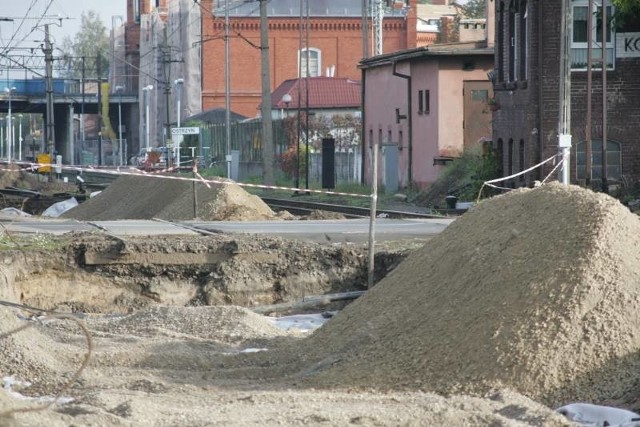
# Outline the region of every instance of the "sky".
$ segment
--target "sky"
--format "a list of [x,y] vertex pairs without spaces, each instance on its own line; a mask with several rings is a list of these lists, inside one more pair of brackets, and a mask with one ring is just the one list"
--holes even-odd
[[[50,25],[51,40],[55,44],[61,45],[64,37],[68,35],[73,38],[80,26],[82,12],[92,10],[98,13],[108,30],[112,28],[112,16],[120,16],[126,21],[126,8],[127,0],[0,0],[0,18],[13,18],[14,22],[0,22],[0,40],[3,52],[7,47],[29,47],[40,44],[44,37],[44,32],[40,28],[31,33],[32,28],[38,24],[43,25],[47,23],[56,25]],[[56,15],[62,17],[62,26],[57,26],[61,21],[55,20]],[[44,15],[50,19],[38,20]]]

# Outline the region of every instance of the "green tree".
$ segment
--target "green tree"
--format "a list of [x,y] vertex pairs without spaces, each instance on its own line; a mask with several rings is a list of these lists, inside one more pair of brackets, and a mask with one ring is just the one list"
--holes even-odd
[[615,8],[614,21],[618,31],[631,32],[635,32],[640,31],[640,1],[636,0],[612,0],[613,4]]
[[470,0],[465,4],[460,6],[462,11],[462,15],[467,18],[476,19],[486,18],[486,0]]
[[80,29],[75,35],[72,40],[68,35],[63,40],[61,50],[63,51],[61,76],[67,78],[81,78],[83,70],[83,57],[84,59],[84,66],[85,78],[90,78],[107,77],[109,69],[109,38],[106,26],[102,22],[99,15],[94,11],[90,10],[81,14],[81,24]]

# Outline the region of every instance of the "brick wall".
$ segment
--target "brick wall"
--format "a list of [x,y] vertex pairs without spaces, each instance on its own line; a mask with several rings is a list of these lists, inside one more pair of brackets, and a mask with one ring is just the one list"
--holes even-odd
[[[560,46],[560,2],[543,2],[542,25],[538,21],[538,8],[540,2],[529,1],[529,69],[526,83],[519,82],[513,83],[497,81],[494,87],[496,96],[501,108],[493,114],[493,129],[494,145],[501,139],[504,148],[503,165],[506,175],[509,168],[507,160],[508,140],[514,140],[515,171],[519,170],[519,140],[525,141],[525,169],[557,153],[557,141],[559,98]],[[607,131],[609,139],[622,143],[622,162],[623,174],[634,182],[640,180],[640,134],[637,129],[640,118],[640,82],[637,77],[640,73],[640,59],[618,59],[614,70],[607,73],[608,109]],[[573,148],[585,138],[587,89],[586,82],[586,72],[572,72],[572,102],[571,129]],[[602,139],[602,73],[594,70],[592,89],[592,139],[597,140]],[[512,182],[512,186],[530,184],[532,179],[539,179],[552,172],[550,166],[528,176],[524,183]],[[498,55],[503,54],[505,67],[509,64],[509,50],[504,42],[502,46],[496,45],[496,64],[499,64]],[[572,150],[570,173],[572,182],[576,182],[575,150]],[[504,40],[508,40],[508,19],[504,24],[505,35]],[[541,59],[538,50],[540,40],[542,44]],[[501,28],[498,23],[496,32]],[[505,80],[508,73],[504,70]]]
[[[256,48],[260,43],[259,18],[235,18],[230,20],[231,24],[230,56],[231,92],[231,109],[235,112],[252,117],[258,113],[261,92],[260,51]],[[335,66],[335,77],[345,77],[360,80],[361,74],[357,66],[362,57],[361,18],[313,18],[311,24],[309,34],[309,47],[321,49],[321,72],[323,76],[327,67]],[[273,90],[285,80],[298,77],[298,52],[300,39],[299,18],[272,18],[269,22],[269,41],[271,89]],[[209,17],[204,17],[203,29],[205,33],[203,39],[215,38],[203,44],[203,110],[225,106],[224,42],[220,36],[224,34],[223,22],[219,19],[214,21]],[[406,22],[403,18],[385,19],[384,30],[384,51],[389,52],[407,48],[407,36]],[[415,29],[413,33],[415,46]]]

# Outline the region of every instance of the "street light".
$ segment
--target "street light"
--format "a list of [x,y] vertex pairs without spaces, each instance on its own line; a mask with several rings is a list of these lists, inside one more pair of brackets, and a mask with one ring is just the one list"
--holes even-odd
[[[176,107],[177,127],[179,128],[181,125],[181,105],[182,91],[184,83],[184,79],[180,78],[174,81],[176,88],[176,101],[177,105]],[[176,138],[174,149],[174,156],[176,160],[176,164],[179,169],[180,165],[180,144],[182,139],[182,135],[177,135]]]
[[150,96],[149,92],[154,89],[152,85],[149,85],[142,88],[143,92],[143,96],[145,107],[145,148],[148,152],[149,146],[150,131],[149,104],[149,96]]
[[289,118],[288,117],[288,113],[289,105],[292,100],[292,98],[290,94],[286,93],[282,96],[282,101],[285,105],[286,111],[286,116],[283,115],[281,110],[281,116]]
[[8,95],[8,104],[7,127],[7,154],[8,162],[11,162],[12,158],[13,142],[13,137],[12,120],[11,116],[12,112],[12,93],[16,91],[16,87],[5,87],[5,91]]
[[118,132],[119,142],[118,146],[119,158],[119,165],[122,166],[123,164],[123,154],[122,147],[123,149],[122,138],[122,127],[121,104],[121,99],[124,88],[123,86],[115,86],[115,92],[119,94],[118,105],[118,128],[119,134]]

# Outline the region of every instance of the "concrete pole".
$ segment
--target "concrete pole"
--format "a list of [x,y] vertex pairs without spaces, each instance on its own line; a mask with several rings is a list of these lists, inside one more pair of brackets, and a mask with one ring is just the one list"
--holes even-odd
[[18,148],[18,160],[21,161],[22,159],[22,140],[23,142],[22,133],[22,120],[23,116],[24,115],[20,114],[18,115],[19,119],[19,129]]
[[122,166],[123,164],[123,155],[122,150],[123,146],[122,142],[122,121],[121,106],[121,102],[122,92],[124,88],[121,86],[116,86],[115,91],[119,94],[118,107],[118,132],[119,142],[118,146],[119,156],[119,165]]
[[229,25],[230,27],[229,18],[229,4],[228,0],[225,0],[225,125],[226,147],[227,178],[231,179],[231,142],[230,119],[230,111],[231,107],[230,102],[230,48]]
[[570,182],[570,165],[571,133],[571,69],[572,57],[571,53],[572,17],[572,9],[571,0],[562,0],[561,23],[560,21],[561,33],[560,57],[559,102],[558,141],[559,153],[564,161],[559,172],[559,181],[567,186]]
[[[181,105],[182,91],[184,83],[184,80],[181,78],[174,80],[174,84],[176,85],[176,100],[177,104],[176,108],[177,126],[178,128],[181,127]],[[180,145],[182,141],[182,135],[178,135],[176,139],[174,150],[174,156],[176,160],[176,165],[179,169],[180,165]]]
[[152,85],[148,85],[143,88],[143,99],[145,106],[145,147],[144,145],[145,150],[149,150],[150,136],[150,110],[149,106],[150,102],[150,91],[154,89]]
[[5,88],[5,90],[8,94],[8,104],[7,127],[7,156],[8,162],[12,162],[12,155],[14,142],[13,137],[12,114],[12,93],[17,89],[14,87]]
[[262,100],[261,102],[263,155],[264,173],[264,185],[274,185],[274,155],[273,144],[272,121],[271,94],[270,75],[269,52],[268,26],[267,11],[267,0],[260,0],[260,4],[261,54]]
[[372,288],[374,284],[374,276],[375,266],[374,262],[375,256],[375,225],[377,205],[377,194],[378,188],[377,184],[378,180],[378,142],[374,140],[373,147],[373,151],[372,155],[373,159],[372,172],[372,188],[371,199],[370,216],[369,231],[368,254],[368,289]]
[[602,5],[602,83],[603,87],[602,100],[602,168],[601,172],[602,176],[601,183],[603,192],[608,194],[609,190],[607,172],[607,134],[607,48],[607,2],[603,0]]

